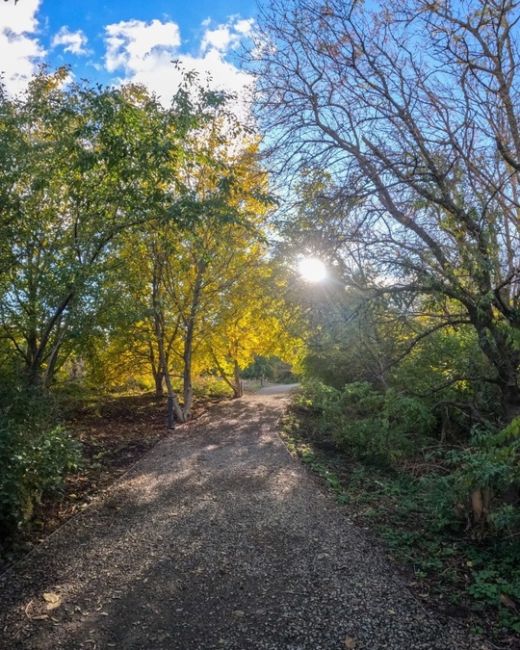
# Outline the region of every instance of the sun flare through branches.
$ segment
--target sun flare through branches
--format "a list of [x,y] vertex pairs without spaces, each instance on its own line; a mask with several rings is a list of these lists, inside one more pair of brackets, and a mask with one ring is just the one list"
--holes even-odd
[[301,257],[298,262],[297,266],[298,272],[302,279],[310,283],[318,283],[323,281],[327,276],[327,270],[325,264],[319,259],[315,257]]

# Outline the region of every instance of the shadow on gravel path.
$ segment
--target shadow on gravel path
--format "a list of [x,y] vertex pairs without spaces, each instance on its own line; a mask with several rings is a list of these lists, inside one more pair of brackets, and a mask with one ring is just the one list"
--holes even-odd
[[[270,387],[269,391],[213,406],[205,416],[178,429],[154,448],[100,500],[69,522],[0,579],[0,648],[29,650],[88,649],[149,650],[248,650],[423,649],[487,648],[449,621],[441,621],[417,602],[375,547],[348,520],[348,514],[318,490],[312,478],[289,454],[277,434],[278,422],[287,400],[287,391],[281,393]],[[57,602],[45,602],[43,593]]]

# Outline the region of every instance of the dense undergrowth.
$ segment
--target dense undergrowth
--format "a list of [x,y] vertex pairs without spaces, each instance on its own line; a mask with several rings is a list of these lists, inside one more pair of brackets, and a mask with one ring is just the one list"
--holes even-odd
[[285,423],[285,435],[291,449],[324,480],[340,502],[349,505],[349,510],[358,521],[376,531],[394,557],[408,566],[413,574],[411,581],[423,599],[441,604],[447,613],[468,617],[477,631],[486,627],[498,639],[515,647],[520,631],[520,521],[517,497],[519,481],[520,419],[501,430],[489,431],[475,427],[469,442],[459,445],[439,443],[435,436],[435,419],[420,401],[388,391],[383,395],[364,383],[349,384],[342,390],[311,381],[296,398]]
[[0,407],[0,540],[14,535],[25,527],[31,519],[35,508],[44,496],[60,489],[67,474],[77,470],[81,461],[81,451],[79,443],[69,434],[57,417],[53,402],[47,397],[27,390],[13,388],[2,393]]

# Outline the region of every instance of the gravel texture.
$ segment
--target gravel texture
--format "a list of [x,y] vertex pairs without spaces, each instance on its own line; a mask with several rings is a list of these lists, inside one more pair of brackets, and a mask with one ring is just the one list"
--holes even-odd
[[323,494],[307,471],[291,457],[276,432],[287,397],[271,389],[239,400],[217,404],[202,418],[181,427],[162,441],[96,502],[57,531],[0,579],[0,648],[5,649],[46,649],[232,650],[437,649],[484,649],[488,647],[451,621],[440,620],[416,600],[382,554],[348,519],[348,511]]

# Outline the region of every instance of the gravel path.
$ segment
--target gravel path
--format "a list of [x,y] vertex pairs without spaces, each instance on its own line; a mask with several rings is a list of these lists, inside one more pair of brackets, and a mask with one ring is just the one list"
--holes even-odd
[[373,650],[488,648],[448,622],[439,621],[414,598],[381,554],[347,518],[347,513],[318,489],[312,477],[289,454],[277,434],[277,424],[287,396],[269,391],[216,405],[204,417],[179,429],[162,441],[98,501],[66,524],[0,580],[0,647],[5,650],[30,649],[207,650],[329,650],[350,648]]

